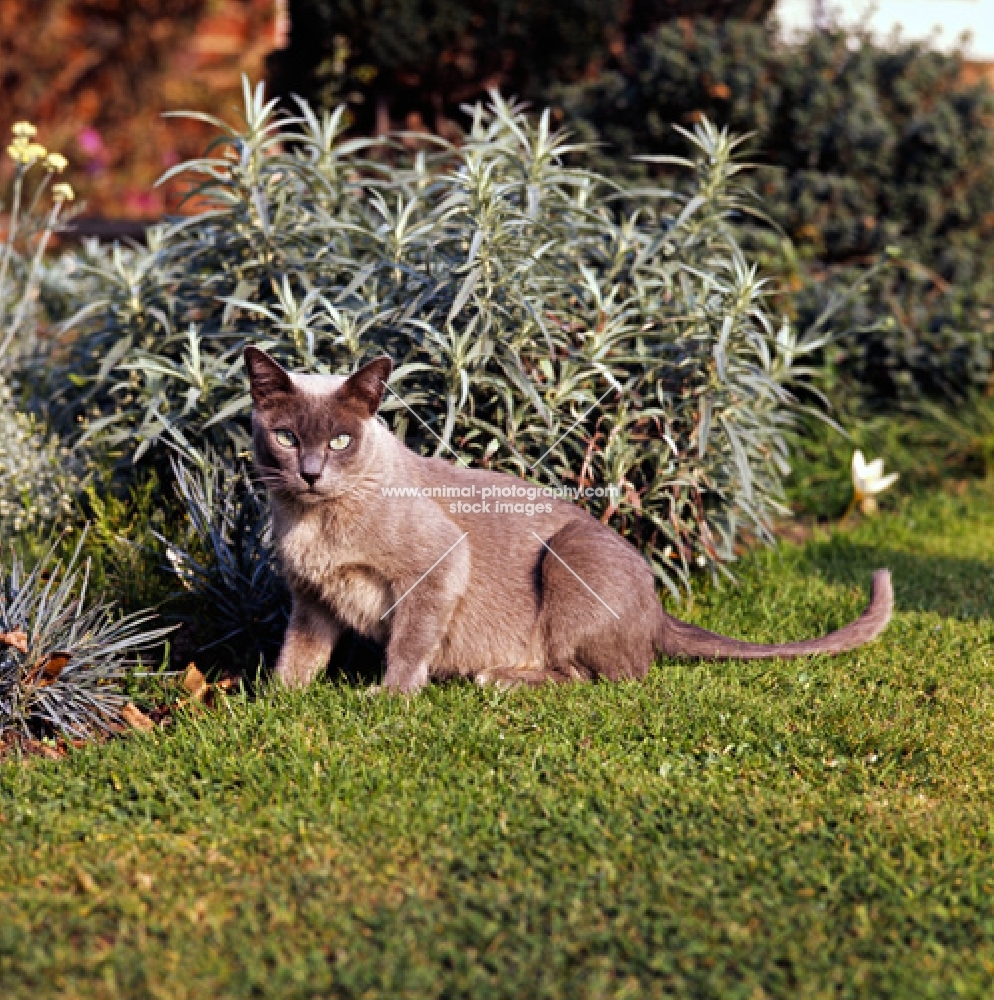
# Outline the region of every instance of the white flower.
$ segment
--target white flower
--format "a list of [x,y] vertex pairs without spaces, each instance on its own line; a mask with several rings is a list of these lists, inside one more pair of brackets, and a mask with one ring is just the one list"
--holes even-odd
[[68,166],[68,161],[64,155],[53,151],[46,156],[44,163],[45,168],[51,172],[60,173]]
[[889,488],[899,477],[897,473],[883,475],[884,461],[879,458],[867,463],[861,451],[857,449],[852,456],[852,479],[854,495],[853,502],[866,514],[872,514],[876,509],[876,495]]

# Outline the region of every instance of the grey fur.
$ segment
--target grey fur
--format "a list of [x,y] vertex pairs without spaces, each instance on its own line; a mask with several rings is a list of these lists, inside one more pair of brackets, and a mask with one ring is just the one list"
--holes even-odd
[[[752,644],[714,634],[671,617],[661,609],[650,566],[629,543],[574,504],[542,498],[531,513],[501,513],[496,510],[458,511],[452,499],[424,495],[425,490],[442,486],[476,492],[471,504],[485,492],[528,485],[514,477],[415,455],[375,417],[392,363],[379,357],[349,378],[288,373],[260,349],[245,349],[254,402],[253,433],[257,467],[271,494],[277,552],[294,597],[291,619],[276,671],[291,686],[307,684],[325,667],[338,638],[347,627],[386,645],[384,688],[411,693],[433,678],[461,676],[505,686],[556,681],[644,677],[655,655],[754,659],[843,652],[869,642],[886,627],[893,604],[889,572],[874,573],[871,604],[857,621],[822,638],[783,645]],[[273,433],[291,430],[297,444],[286,448]],[[386,495],[385,490],[422,491],[418,496]]]

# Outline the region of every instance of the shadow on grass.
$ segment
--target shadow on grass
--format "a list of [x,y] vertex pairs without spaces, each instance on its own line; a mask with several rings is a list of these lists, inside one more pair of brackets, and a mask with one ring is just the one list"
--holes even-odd
[[873,569],[886,568],[891,570],[895,591],[895,608],[899,611],[933,612],[946,617],[977,620],[994,618],[994,564],[978,559],[912,553],[899,549],[857,542],[836,536],[829,541],[811,543],[806,552],[806,561],[829,581],[843,584],[867,586]]
[[385,667],[385,654],[382,646],[361,636],[353,630],[348,630],[342,636],[336,646],[328,666],[326,676],[330,679],[343,681],[354,686],[365,687],[377,684],[381,681]]

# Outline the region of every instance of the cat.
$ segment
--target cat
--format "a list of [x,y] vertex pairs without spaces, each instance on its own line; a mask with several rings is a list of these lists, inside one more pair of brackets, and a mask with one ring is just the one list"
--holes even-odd
[[644,677],[656,656],[749,659],[841,653],[874,639],[889,622],[893,600],[889,571],[874,572],[870,605],[858,620],[821,638],[779,645],[755,644],[721,636],[669,616],[660,605],[652,570],[637,550],[620,535],[571,502],[543,497],[534,503],[499,502],[497,498],[527,494],[529,484],[510,475],[456,465],[413,453],[376,417],[393,363],[379,356],[348,377],[288,372],[264,351],[248,346],[244,353],[253,403],[253,442],[257,471],[270,492],[276,553],[292,594],[292,613],[275,672],[286,686],[304,686],[326,667],[338,638],[349,628],[385,646],[386,666],[381,688],[411,694],[433,679],[464,677],[503,687],[558,681]]

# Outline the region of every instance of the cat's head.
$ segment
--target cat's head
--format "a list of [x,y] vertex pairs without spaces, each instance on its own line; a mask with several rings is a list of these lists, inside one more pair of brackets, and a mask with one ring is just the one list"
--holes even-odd
[[363,446],[370,435],[392,365],[391,359],[385,356],[374,359],[349,377],[289,373],[264,351],[250,346],[243,352],[253,400],[253,441],[258,474],[272,491],[308,502],[318,502],[348,491],[350,477],[364,467]]

